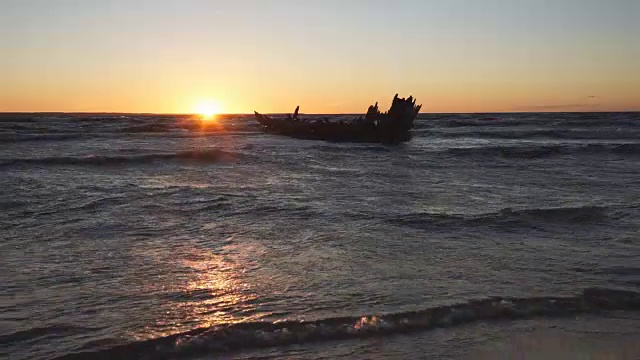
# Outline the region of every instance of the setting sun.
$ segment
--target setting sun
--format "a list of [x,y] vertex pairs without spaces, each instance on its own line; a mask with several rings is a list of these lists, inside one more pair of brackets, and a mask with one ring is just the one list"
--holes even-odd
[[200,115],[205,119],[212,119],[216,115],[220,114],[222,110],[221,106],[217,103],[212,101],[204,101],[197,104],[194,108],[194,112]]

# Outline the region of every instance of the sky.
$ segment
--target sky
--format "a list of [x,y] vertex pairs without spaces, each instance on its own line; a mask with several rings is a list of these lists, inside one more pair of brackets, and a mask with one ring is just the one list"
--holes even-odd
[[214,110],[226,113],[290,112],[299,104],[303,113],[363,113],[375,100],[387,107],[394,94],[416,97],[426,112],[611,111],[640,111],[640,1],[634,0],[275,0],[0,0],[0,112],[29,111],[188,113]]

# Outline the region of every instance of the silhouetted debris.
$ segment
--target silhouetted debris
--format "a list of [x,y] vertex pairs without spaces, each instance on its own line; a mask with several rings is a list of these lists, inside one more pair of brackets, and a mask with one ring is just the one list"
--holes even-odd
[[407,141],[412,137],[410,131],[414,125],[414,121],[420,111],[421,105],[416,106],[412,96],[406,99],[399,98],[397,93],[388,112],[380,113],[377,102],[367,110],[366,115],[347,121],[341,120],[332,122],[325,118],[303,119],[298,118],[299,105],[293,115],[289,114],[284,118],[274,118],[255,112],[256,119],[263,127],[265,131],[297,138],[333,141],[358,142],[396,143]]

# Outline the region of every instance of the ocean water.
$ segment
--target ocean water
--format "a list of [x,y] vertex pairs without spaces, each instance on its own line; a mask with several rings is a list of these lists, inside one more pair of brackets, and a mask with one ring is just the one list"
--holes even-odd
[[3,114],[0,121],[0,359],[74,359],[347,358],[351,359],[392,358],[466,359],[525,358],[640,358],[640,122],[639,113],[517,114],[420,114],[412,141],[396,146],[305,141],[262,133],[251,116],[224,116],[211,125],[186,116],[131,115]]

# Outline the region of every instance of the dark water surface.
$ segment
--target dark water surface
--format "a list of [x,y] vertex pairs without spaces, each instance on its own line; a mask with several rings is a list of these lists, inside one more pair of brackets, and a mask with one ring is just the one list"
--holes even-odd
[[[516,353],[547,350],[563,359],[565,345],[594,353],[616,349],[620,358],[634,358],[640,351],[631,339],[624,348],[619,342],[639,336],[640,280],[640,113],[571,113],[549,114],[420,115],[412,142],[393,147],[371,144],[343,144],[298,140],[261,133],[250,116],[230,116],[209,127],[181,116],[2,115],[0,129],[0,356],[15,359],[45,359],[80,353],[79,358],[209,358],[213,356],[324,358],[494,358]],[[518,298],[479,302],[490,297]]]

